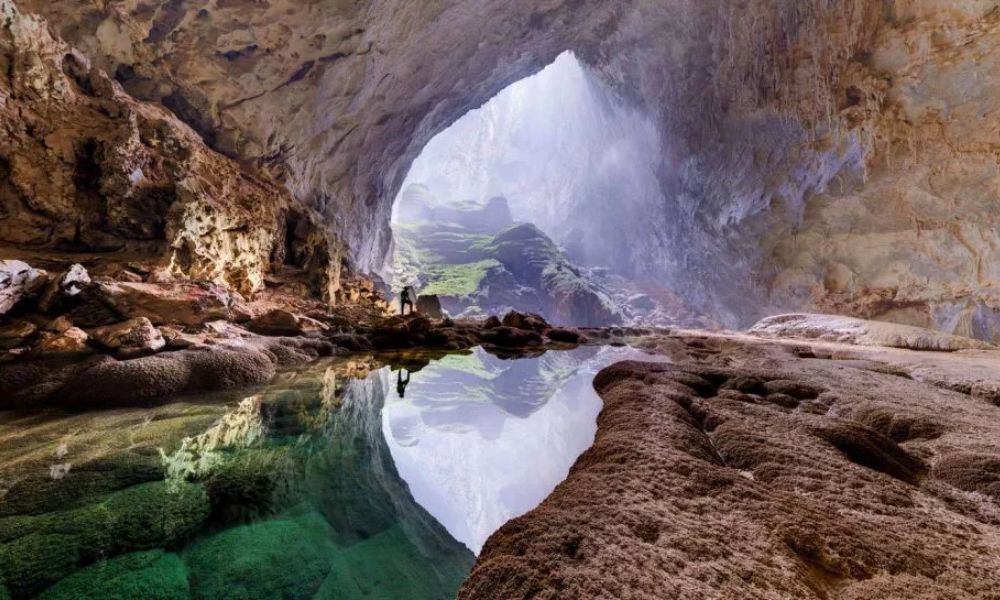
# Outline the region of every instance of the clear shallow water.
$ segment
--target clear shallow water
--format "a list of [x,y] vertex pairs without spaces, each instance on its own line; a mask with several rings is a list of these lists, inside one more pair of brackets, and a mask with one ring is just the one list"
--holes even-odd
[[[600,402],[590,383],[600,367],[636,353],[621,350],[585,348],[505,361],[482,351],[429,359],[420,356],[340,359],[285,373],[268,386],[247,392],[180,399],[158,407],[82,413],[0,413],[0,598],[453,598],[484,540],[505,521],[533,508],[563,479],[574,460],[592,441]],[[402,372],[387,365],[392,361],[410,365],[407,385],[399,386]]]

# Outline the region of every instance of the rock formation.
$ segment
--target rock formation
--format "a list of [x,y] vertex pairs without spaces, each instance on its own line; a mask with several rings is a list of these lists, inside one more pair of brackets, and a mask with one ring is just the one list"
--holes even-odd
[[548,236],[532,223],[513,223],[506,198],[495,197],[483,203],[435,201],[420,190],[407,189],[399,205],[392,273],[396,287],[413,286],[422,293],[440,297],[443,307],[456,316],[480,315],[484,313],[501,314],[509,310],[539,312],[559,324],[592,327],[622,323],[621,309],[611,300],[610,292],[585,270],[573,264]]
[[[137,97],[161,103],[202,134],[212,147],[265,170],[325,217],[325,226],[339,233],[362,271],[376,269],[389,249],[389,210],[409,163],[435,133],[512,82],[535,71],[569,48],[618,101],[646,112],[663,142],[662,155],[653,159],[667,205],[646,248],[656,275],[727,325],[747,325],[765,313],[809,306],[993,338],[995,300],[989,272],[996,164],[988,134],[996,118],[993,49],[996,14],[992,3],[951,4],[930,0],[839,2],[828,0],[758,0],[707,5],[689,0],[608,2],[557,0],[550,2],[472,0],[382,4],[373,9],[341,4],[195,0],[182,3],[160,0],[134,7],[125,0],[111,0],[97,7],[84,0],[20,0],[22,8],[40,13],[86,56]],[[263,254],[266,240],[251,237],[240,240]],[[491,23],[490,36],[469,36],[485,23]],[[115,224],[127,225],[128,214],[113,213]]]
[[315,217],[282,189],[205,146],[198,135],[163,107],[134,100],[112,79],[81,54],[52,36],[44,20],[21,12],[8,0],[1,5],[4,23],[0,35],[0,60],[9,76],[0,83],[0,129],[0,241],[13,256],[33,251],[131,257],[158,271],[158,277],[189,279],[216,283],[248,296],[263,290],[265,275],[286,266],[306,269],[316,294],[333,301],[340,287],[341,249],[333,237],[316,227]]
[[997,385],[995,351],[944,354],[857,347],[822,341],[767,342],[747,337],[682,335],[651,341],[648,346],[671,357],[670,363],[621,362],[601,372],[594,383],[605,402],[594,445],[577,461],[566,480],[537,509],[504,525],[486,544],[459,598],[745,598],[930,599],[988,597],[996,590],[998,562],[998,453],[993,440],[998,433],[995,402],[969,393],[971,386]]

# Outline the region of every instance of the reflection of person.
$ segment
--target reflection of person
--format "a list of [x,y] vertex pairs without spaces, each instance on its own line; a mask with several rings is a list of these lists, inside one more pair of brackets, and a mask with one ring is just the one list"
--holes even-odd
[[405,389],[408,384],[410,380],[410,374],[407,370],[405,381],[403,378],[403,369],[398,370],[397,387],[397,392],[400,398],[404,398]]
[[406,315],[406,306],[409,306],[411,315],[414,311],[414,306],[412,298],[412,290],[411,286],[405,286],[402,291],[400,296],[400,300],[401,314]]

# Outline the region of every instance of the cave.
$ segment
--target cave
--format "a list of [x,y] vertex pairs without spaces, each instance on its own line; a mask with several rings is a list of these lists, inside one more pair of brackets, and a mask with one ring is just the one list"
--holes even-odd
[[997,479],[1000,460],[1000,228],[1000,66],[998,1],[882,0],[357,0],[0,0],[0,431],[0,598],[166,597],[357,598],[986,598],[1000,585]]
[[392,207],[393,247],[383,274],[396,290],[409,285],[418,295],[436,296],[446,312],[459,317],[515,310],[538,313],[549,320],[569,325],[596,326],[632,323],[671,325],[693,321],[693,311],[677,314],[682,302],[666,287],[655,283],[661,273],[649,247],[670,248],[661,236],[666,227],[665,200],[655,176],[662,147],[655,126],[633,105],[609,89],[568,51],[537,73],[513,84],[436,135],[413,161]]

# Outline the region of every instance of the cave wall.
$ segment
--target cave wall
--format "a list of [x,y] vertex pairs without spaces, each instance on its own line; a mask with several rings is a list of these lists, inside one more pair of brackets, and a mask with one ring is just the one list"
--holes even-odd
[[0,149],[0,250],[5,258],[33,258],[64,255],[69,263],[89,257],[108,257],[160,280],[189,279],[218,283],[249,297],[263,289],[266,274],[285,265],[301,269],[317,295],[333,301],[340,289],[342,245],[320,225],[318,216],[295,200],[288,191],[206,147],[200,136],[161,105],[137,101],[79,52],[56,37],[41,18],[21,11],[9,0],[0,0]]
[[649,243],[649,263],[659,265],[659,275],[687,299],[731,325],[742,325],[766,312],[806,307],[845,310],[990,334],[989,315],[994,304],[989,263],[996,241],[990,225],[996,193],[996,113],[991,92],[998,2],[925,0],[623,0],[450,0],[381,2],[258,0],[21,0],[20,4],[47,17],[52,26],[139,98],[161,102],[202,134],[213,148],[260,168],[325,215],[329,226],[343,238],[360,270],[377,268],[388,249],[390,207],[411,161],[432,136],[512,82],[539,69],[569,48],[623,101],[649,113],[666,145],[657,172],[668,206],[661,218],[662,243]]

